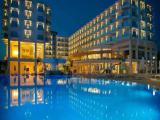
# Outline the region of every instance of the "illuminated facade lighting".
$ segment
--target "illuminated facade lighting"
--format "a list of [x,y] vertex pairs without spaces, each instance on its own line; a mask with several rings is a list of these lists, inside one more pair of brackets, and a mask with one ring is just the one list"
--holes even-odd
[[[48,59],[53,58],[53,44],[51,34],[52,34],[51,29],[46,30],[45,27],[46,23],[49,28],[51,26],[51,22],[45,22],[47,21],[51,21],[51,9],[48,5],[41,3],[37,1],[25,0],[3,0],[4,2],[3,3],[4,7],[3,9],[4,13],[3,18],[3,29],[4,35],[3,37],[4,47],[6,47],[5,56],[1,56],[5,59],[8,60],[9,64],[8,69],[9,69],[8,73],[13,75],[22,74],[39,74],[44,72],[45,62],[44,64],[43,59]],[[37,17],[45,19],[44,20],[43,22],[38,22]],[[44,29],[40,30],[37,27],[39,24]],[[43,11],[39,11],[38,7],[42,7]],[[47,67],[46,67],[46,69],[52,69]],[[50,36],[46,38],[45,36]],[[34,10],[33,12],[33,8],[34,6]],[[23,5],[25,6],[20,6]]]
[[[157,49],[155,44],[153,41],[153,22],[152,7],[143,0],[118,0],[118,1],[92,20],[82,27],[69,37],[69,58],[73,61],[73,65],[72,70],[81,73],[85,74],[91,73],[98,74],[103,73],[107,69],[109,74],[111,72],[116,74],[129,73],[138,73],[142,71],[147,68],[143,68],[139,67],[142,66],[140,61],[144,58],[145,64],[149,60],[151,60],[152,56],[157,55]],[[96,48],[102,49],[96,52],[92,50]],[[109,48],[112,50],[103,50],[103,48]]]

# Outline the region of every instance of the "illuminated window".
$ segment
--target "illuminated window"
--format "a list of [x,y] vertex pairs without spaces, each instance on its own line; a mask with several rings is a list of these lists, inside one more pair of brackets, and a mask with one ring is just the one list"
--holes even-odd
[[7,16],[7,10],[4,10],[4,16]]
[[146,25],[145,21],[141,21],[140,23],[141,27],[141,29],[145,29]]
[[146,39],[146,32],[142,30],[141,31],[141,39]]
[[28,20],[24,20],[24,23],[27,28],[30,28],[32,25],[32,21]]
[[[34,58],[35,56],[34,57],[35,53],[35,44],[33,43],[25,42],[21,42],[20,45],[21,46],[20,49],[20,58]],[[32,68],[33,68],[33,67],[32,66]]]
[[18,106],[18,89],[12,89],[10,93],[11,95],[11,99],[10,97],[11,101],[11,106]]
[[16,41],[11,41],[10,44],[10,57],[13,58],[18,58],[18,42]]
[[141,1],[140,3],[140,7],[143,11],[145,8],[145,3]]
[[153,33],[149,33],[148,35],[147,33],[147,40],[152,40],[153,35],[151,34]]
[[5,18],[3,21],[3,25],[6,26],[7,26],[7,20]]
[[29,9],[32,7],[32,1],[25,1],[25,6],[28,10]]
[[149,21],[152,21],[152,16],[149,14],[147,14],[147,17]]
[[47,33],[50,29],[50,26],[47,25],[46,29]]
[[149,5],[147,5],[147,11],[150,12],[152,11],[152,7]]
[[50,15],[51,13],[51,11],[48,7],[47,12],[47,14]]
[[24,35],[25,33],[26,38],[30,38],[32,34],[31,30],[24,30]]
[[31,18],[32,14],[32,12],[28,10],[25,10],[25,15],[27,18],[27,19]]

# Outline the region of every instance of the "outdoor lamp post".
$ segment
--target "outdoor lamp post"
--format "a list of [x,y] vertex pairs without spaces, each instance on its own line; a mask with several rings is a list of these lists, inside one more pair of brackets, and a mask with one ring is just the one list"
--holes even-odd
[[147,73],[151,72],[150,71],[149,67],[150,69],[150,60],[148,60],[147,63]]
[[155,65],[155,61],[156,57],[154,56],[152,57],[152,61],[151,66],[152,64],[151,68],[152,68],[151,72],[153,75],[154,69],[156,71],[154,67],[157,67]]

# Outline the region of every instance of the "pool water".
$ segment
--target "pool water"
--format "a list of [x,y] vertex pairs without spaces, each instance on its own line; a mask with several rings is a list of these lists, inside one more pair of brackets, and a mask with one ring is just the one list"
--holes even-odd
[[148,85],[140,85],[135,83],[118,81],[101,79],[93,79],[77,77],[61,76],[28,76],[26,77],[22,76],[0,76],[0,120],[160,120],[160,94],[157,90],[153,89]]

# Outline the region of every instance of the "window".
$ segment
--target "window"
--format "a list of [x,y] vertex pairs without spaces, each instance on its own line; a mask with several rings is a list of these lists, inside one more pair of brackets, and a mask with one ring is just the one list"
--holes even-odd
[[12,0],[11,7],[18,7],[19,4],[18,1]]
[[46,29],[47,33],[50,29],[50,26],[47,25]]
[[6,26],[7,26],[7,20],[5,18],[3,21],[3,25]]
[[30,38],[32,34],[31,30],[24,30],[24,33],[26,38]]
[[16,31],[12,31],[11,33],[11,37],[18,37],[18,33]]
[[47,12],[48,13],[46,14],[51,15],[51,11],[48,7]]
[[132,28],[132,37],[134,38],[138,38],[139,31],[137,30],[139,29]]
[[29,9],[32,7],[32,1],[25,1],[25,6],[28,10]]
[[149,41],[152,40],[152,33],[148,33],[147,36],[147,38]]
[[24,23],[27,28],[30,28],[32,25],[32,21],[28,20],[24,20]]
[[18,12],[16,11],[12,11],[11,16],[14,17],[18,17]]
[[140,23],[141,27],[141,29],[145,29],[146,28],[146,24],[145,21],[141,21]]
[[32,12],[28,10],[25,10],[25,15],[27,18],[27,19],[31,18],[32,14]]
[[141,31],[141,39],[144,39],[142,40],[146,39],[146,32],[142,30]]
[[138,6],[138,1],[136,0],[132,0],[132,5],[134,6]]
[[145,10],[145,3],[141,1],[140,4],[140,8],[143,10]]
[[39,29],[37,30],[44,30],[43,24],[38,24],[37,28]]
[[43,4],[38,3],[37,6],[38,12],[44,12],[44,8],[45,9]]

